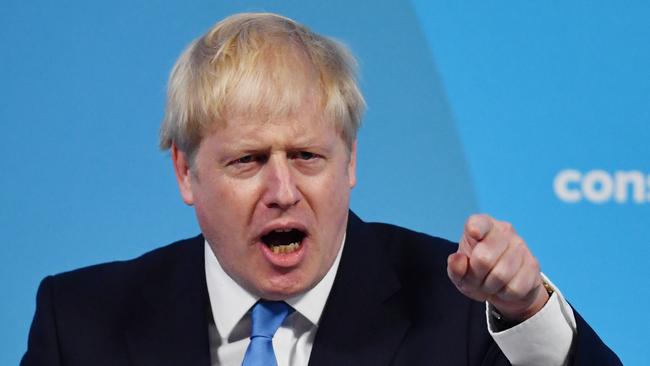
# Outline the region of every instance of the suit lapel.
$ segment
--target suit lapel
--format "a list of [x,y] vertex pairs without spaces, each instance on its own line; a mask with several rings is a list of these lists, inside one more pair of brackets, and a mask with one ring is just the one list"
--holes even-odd
[[309,366],[328,365],[372,365],[389,364],[410,324],[400,292],[401,285],[385,253],[375,250],[369,250],[375,240],[370,233],[366,232],[360,219],[350,212],[346,241],[337,276],[321,318],[309,362]]
[[173,258],[167,258],[156,264],[157,268],[147,272],[152,274],[152,278],[147,279],[141,295],[140,308],[136,309],[126,336],[131,361],[133,365],[165,365],[210,366],[210,360],[208,338],[209,304],[204,269],[203,237],[199,236],[182,244],[177,252],[173,253]]

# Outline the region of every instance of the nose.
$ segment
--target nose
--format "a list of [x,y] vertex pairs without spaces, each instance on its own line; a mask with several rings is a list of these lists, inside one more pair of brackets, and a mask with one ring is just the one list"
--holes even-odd
[[295,205],[300,201],[301,195],[296,183],[294,175],[291,168],[289,159],[284,156],[271,156],[265,167],[266,173],[264,176],[266,189],[264,195],[264,204],[270,208],[277,208],[286,210]]

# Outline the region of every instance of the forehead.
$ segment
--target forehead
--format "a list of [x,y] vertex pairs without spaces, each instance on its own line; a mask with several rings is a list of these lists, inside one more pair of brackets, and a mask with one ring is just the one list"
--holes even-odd
[[[310,64],[299,54],[293,57],[279,72],[275,68],[257,78],[243,78],[233,89],[229,94],[229,98],[222,120],[214,126],[214,132],[238,135],[259,136],[271,133],[278,133],[295,138],[306,137],[315,133],[321,134],[329,132],[340,133],[338,123],[333,119],[331,114],[326,114],[323,102],[324,98],[318,75]],[[291,62],[295,63],[291,71],[289,70]]]
[[261,110],[256,113],[243,113],[230,116],[221,126],[214,131],[214,135],[221,135],[221,141],[239,145],[260,143],[258,142],[279,143],[293,145],[310,145],[323,142],[334,137],[341,137],[336,124],[324,115],[320,106],[316,103],[307,103],[298,107],[291,114],[279,116],[270,115]]
[[200,145],[207,154],[212,154],[216,157],[227,160],[241,154],[245,154],[274,151],[308,151],[328,156],[350,153],[350,149],[335,123],[324,115],[320,106],[316,103],[308,103],[300,106],[295,113],[279,118],[271,118],[263,113],[248,113],[231,116],[228,121],[204,137]]

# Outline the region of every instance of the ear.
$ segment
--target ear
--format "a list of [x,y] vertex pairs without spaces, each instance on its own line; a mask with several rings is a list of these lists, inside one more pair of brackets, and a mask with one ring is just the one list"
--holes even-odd
[[348,171],[349,185],[351,189],[356,185],[356,152],[357,142],[356,138],[351,147],[350,152],[349,160],[347,170],[348,168]]
[[171,150],[171,154],[179,190],[183,200],[188,205],[193,205],[194,201],[191,186],[191,176],[189,160],[186,153],[178,149],[175,143],[172,143]]

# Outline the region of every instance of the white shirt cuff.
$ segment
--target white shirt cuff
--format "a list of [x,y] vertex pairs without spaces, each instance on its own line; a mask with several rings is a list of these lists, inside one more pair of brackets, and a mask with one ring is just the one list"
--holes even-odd
[[489,333],[513,366],[523,365],[530,366],[567,366],[573,338],[576,331],[576,323],[573,311],[557,288],[544,277],[555,290],[546,304],[540,311],[525,321],[507,330],[496,332],[493,324],[494,320],[489,310],[489,305],[486,306],[486,315]]

